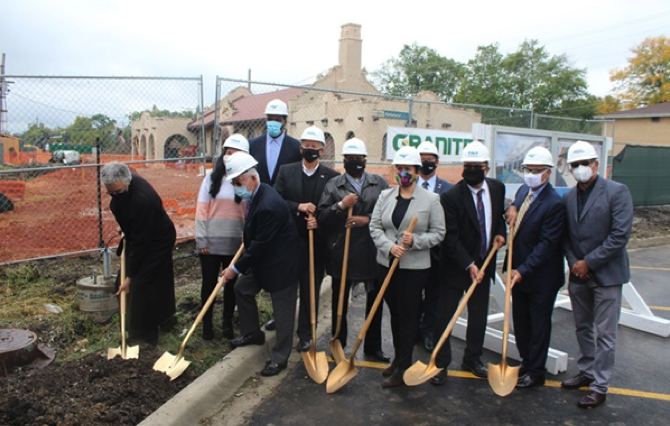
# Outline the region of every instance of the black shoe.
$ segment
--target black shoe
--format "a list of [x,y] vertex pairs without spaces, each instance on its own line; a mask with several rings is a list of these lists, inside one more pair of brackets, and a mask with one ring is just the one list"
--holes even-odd
[[564,381],[561,384],[562,387],[568,389],[577,389],[581,387],[589,386],[594,380],[593,378],[590,378],[580,372],[579,374],[572,378]]
[[378,350],[380,351],[372,352],[365,352],[364,354],[367,359],[373,360],[379,362],[385,363],[389,363],[390,362],[390,358],[386,356],[382,350]]
[[228,327],[224,326],[222,334],[223,337],[229,340],[235,339],[233,338],[235,337],[234,332],[232,326]]
[[488,370],[479,359],[473,362],[468,362],[462,361],[462,369],[470,372],[477,377],[484,378],[488,378]]
[[230,342],[233,348],[241,347],[249,345],[262,345],[265,341],[265,336],[263,333],[257,334],[259,335],[250,334],[233,339]]
[[580,399],[577,404],[581,408],[594,408],[600,405],[606,401],[606,395],[595,391],[591,391],[585,396]]
[[278,364],[276,363],[268,362],[261,372],[260,371],[261,376],[268,377],[277,375],[280,371],[284,370],[287,366],[287,364],[285,363]]
[[527,374],[520,377],[519,376],[516,387],[519,388],[529,388],[539,386],[544,386],[545,382],[545,378],[542,376],[536,377],[532,377]]
[[296,349],[299,352],[305,352],[309,351],[311,345],[311,341],[308,339],[299,339]]
[[528,369],[523,363],[519,365],[518,376],[519,378],[527,374],[528,373]]
[[214,336],[213,325],[210,323],[203,323],[202,339],[205,340],[213,340]]
[[432,377],[429,381],[432,385],[436,386],[440,386],[445,384],[447,380],[448,376],[448,372],[446,368],[444,368],[436,375]]
[[272,331],[276,330],[275,318],[271,318],[265,325],[264,328],[268,331]]
[[433,337],[431,336],[425,336],[423,340],[423,345],[422,345],[424,350],[429,353],[432,353],[434,349],[434,344]]

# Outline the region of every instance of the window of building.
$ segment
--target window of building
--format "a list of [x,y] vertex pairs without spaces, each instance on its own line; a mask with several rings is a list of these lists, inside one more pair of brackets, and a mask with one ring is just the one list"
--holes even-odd
[[660,122],[660,117],[651,117],[651,122],[658,123],[656,122]]
[[354,132],[352,131],[348,131],[346,135],[346,140],[349,140],[356,137]]

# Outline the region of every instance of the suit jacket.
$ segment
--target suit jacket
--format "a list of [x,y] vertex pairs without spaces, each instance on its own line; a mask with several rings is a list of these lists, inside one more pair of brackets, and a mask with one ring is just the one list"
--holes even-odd
[[631,233],[633,218],[632,198],[626,186],[599,176],[593,184],[594,186],[586,204],[578,218],[577,198],[578,186],[574,187],[564,195],[564,200],[567,210],[568,237],[565,241],[563,247],[570,269],[579,260],[584,259],[596,277],[596,284],[606,286],[620,285],[630,282],[629,259],[625,248]]
[[285,134],[284,140],[282,144],[276,165],[274,169],[273,176],[269,176],[266,151],[267,143],[267,132],[249,141],[249,154],[254,157],[259,164],[257,168],[261,182],[273,186],[279,172],[280,166],[291,163],[298,162],[302,160],[299,149],[301,143],[296,139]]
[[[565,280],[563,254],[560,247],[564,236],[566,225],[566,211],[564,203],[551,184],[547,184],[530,205],[516,231],[513,246],[512,267],[521,274],[522,280],[513,288],[526,292],[556,291],[563,285]],[[519,210],[530,189],[527,185],[523,185],[517,192],[513,204]]]
[[427,269],[431,267],[430,248],[439,245],[444,238],[446,230],[445,226],[444,213],[439,201],[439,196],[420,187],[416,187],[406,213],[402,220],[399,228],[395,227],[392,221],[393,212],[397,204],[397,198],[399,194],[399,186],[383,190],[377,201],[371,218],[370,233],[377,248],[377,263],[389,267],[390,251],[395,244],[399,245],[403,232],[407,230],[413,217],[419,217],[413,233],[413,244],[408,251],[400,260],[399,265],[400,269]]
[[[448,285],[466,290],[472,282],[467,267],[474,262],[479,267],[484,263],[479,255],[481,239],[476,208],[469,188],[466,182],[462,180],[440,196],[445,213],[447,234],[441,248],[440,274]],[[489,188],[491,203],[491,239],[487,251],[492,247],[494,236],[499,235],[506,236],[506,227],[503,215],[505,188],[503,183],[495,179],[485,178]],[[487,278],[493,277],[495,270],[495,262],[492,261],[486,271]]]
[[281,290],[297,282],[299,274],[299,258],[288,248],[298,246],[300,242],[295,223],[284,200],[273,188],[265,184],[261,184],[251,201],[249,212],[245,221],[243,238],[245,251],[235,265],[236,269],[244,274],[252,270],[261,287],[267,291],[272,292]]
[[[447,192],[453,185],[447,181],[440,178],[436,176],[436,183],[433,189],[433,192],[439,195]],[[440,257],[440,252],[441,244],[431,248],[431,258],[434,264],[438,264]]]

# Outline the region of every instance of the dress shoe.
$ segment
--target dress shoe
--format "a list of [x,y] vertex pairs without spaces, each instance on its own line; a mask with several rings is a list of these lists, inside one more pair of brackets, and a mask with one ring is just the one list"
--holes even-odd
[[382,376],[385,377],[389,377],[396,371],[397,367],[397,359],[394,359],[390,366],[383,370],[382,372]]
[[311,341],[308,339],[299,339],[296,349],[299,352],[305,352],[309,351],[311,345]]
[[366,352],[364,353],[366,358],[372,360],[379,362],[385,363],[389,363],[390,362],[390,358],[385,355],[383,351],[379,350],[380,351],[372,352]]
[[519,378],[527,374],[528,372],[528,370],[526,366],[522,364],[519,365],[518,376]]
[[213,325],[210,323],[203,322],[203,324],[202,339],[205,340],[210,341],[208,340],[213,340],[214,336]]
[[235,335],[232,326],[228,327],[226,326],[225,325],[223,329],[222,336],[226,339],[230,340],[234,339]]
[[251,334],[246,335],[235,338],[230,341],[231,345],[235,348],[250,345],[262,345],[265,341],[265,335],[262,333],[257,335]]
[[440,386],[445,384],[447,380],[448,376],[448,372],[446,368],[443,368],[439,373],[432,377],[429,381],[432,385],[436,386]]
[[519,376],[516,386],[518,388],[529,388],[539,386],[544,386],[545,382],[545,378],[542,376],[536,377],[532,377],[528,374],[526,374],[520,377]]
[[278,373],[286,368],[287,364],[285,363],[278,363],[268,362],[261,372],[260,371],[261,376],[268,377],[277,375]]
[[461,366],[463,369],[470,372],[477,377],[484,378],[488,378],[488,370],[479,359],[473,362],[463,362]]
[[423,338],[423,343],[422,345],[424,350],[429,353],[432,353],[434,349],[434,344],[433,337],[431,336],[427,336]]
[[581,373],[570,379],[563,381],[561,384],[562,387],[568,389],[575,389],[586,386],[590,385],[594,380],[593,378],[590,378]]
[[276,319],[272,318],[264,325],[265,330],[269,331],[273,331],[276,330],[276,325],[275,320]]
[[583,397],[578,401],[577,405],[582,408],[594,408],[600,405],[606,401],[606,395],[595,391],[590,391],[587,395]]
[[391,376],[382,381],[381,386],[386,388],[395,387],[399,386],[404,385],[403,375],[406,369],[397,368]]

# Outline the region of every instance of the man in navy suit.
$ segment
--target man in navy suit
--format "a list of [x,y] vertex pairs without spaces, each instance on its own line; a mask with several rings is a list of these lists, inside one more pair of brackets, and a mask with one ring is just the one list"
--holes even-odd
[[276,99],[268,103],[265,112],[267,118],[266,123],[267,129],[266,133],[249,141],[249,154],[255,158],[258,163],[257,169],[261,182],[273,186],[275,183],[279,170],[282,165],[301,161],[300,144],[298,140],[287,135],[286,128],[288,113],[288,107],[283,101]]
[[550,151],[543,147],[537,146],[528,151],[523,162],[525,184],[519,188],[514,201],[507,211],[507,219],[510,226],[514,225],[512,260],[512,274],[511,281],[513,300],[513,315],[516,344],[522,361],[516,388],[527,388],[544,385],[545,366],[549,349],[551,332],[551,320],[556,296],[565,281],[564,264],[561,244],[566,225],[566,210],[561,198],[548,181],[554,165]]
[[[429,278],[424,288],[423,299],[421,307],[421,314],[418,337],[419,335],[423,347],[427,352],[432,353],[434,346],[434,333],[437,311],[437,301],[439,293],[438,279],[439,271],[440,245],[431,248],[431,265]],[[439,153],[436,146],[432,143],[427,141],[420,144],[417,148],[420,154],[422,165],[419,171],[418,186],[440,195],[446,192],[453,185],[445,180],[441,179],[437,176],[437,167],[439,164]]]
[[256,168],[258,163],[250,155],[243,152],[236,152],[226,163],[226,176],[233,182],[235,194],[247,202],[248,210],[244,226],[243,239],[245,251],[235,264],[225,269],[223,275],[228,281],[242,273],[234,287],[240,320],[241,336],[230,341],[233,347],[264,343],[265,337],[259,326],[258,310],[255,297],[262,289],[270,293],[276,326],[276,343],[271,352],[271,359],[261,372],[261,376],[274,376],[286,367],[291,350],[296,306],[296,296],[299,272],[299,257],[286,247],[298,247],[300,243],[295,222],[284,199],[269,185],[261,183]]

